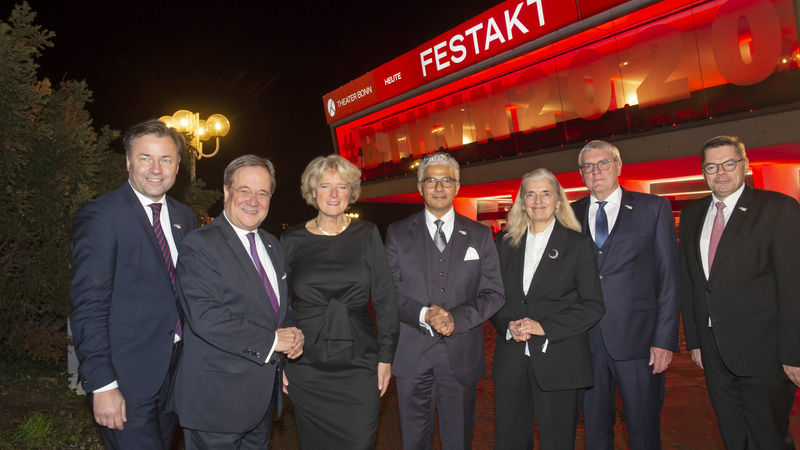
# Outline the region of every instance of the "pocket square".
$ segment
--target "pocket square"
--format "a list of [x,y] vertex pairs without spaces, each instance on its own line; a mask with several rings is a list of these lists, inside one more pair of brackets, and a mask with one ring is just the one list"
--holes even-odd
[[467,251],[465,256],[464,261],[478,260],[479,256],[477,252],[473,247],[469,247]]
[[285,273],[281,279],[282,279],[282,280],[287,278],[287,276]]

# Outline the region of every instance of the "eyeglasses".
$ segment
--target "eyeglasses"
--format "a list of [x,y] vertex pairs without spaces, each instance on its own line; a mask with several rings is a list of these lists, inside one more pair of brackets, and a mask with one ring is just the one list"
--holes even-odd
[[249,200],[251,198],[255,195],[259,201],[263,202],[269,200],[271,196],[265,192],[261,191],[257,193],[254,192],[248,188],[244,188],[238,189],[231,186],[230,185],[230,189],[238,192],[241,197],[245,200]]
[[736,169],[739,162],[743,161],[743,159],[737,160],[739,161],[729,160],[719,164],[709,163],[703,166],[703,171],[707,174],[711,175],[717,173],[720,167],[726,172],[731,172]]
[[610,167],[611,162],[616,161],[611,159],[605,159],[593,164],[585,164],[580,166],[581,171],[585,174],[589,174],[593,172],[596,165],[601,171],[607,171]]
[[427,178],[421,181],[427,188],[436,189],[437,184],[441,183],[442,188],[450,188],[458,181],[453,178],[447,177],[439,179],[431,178]]

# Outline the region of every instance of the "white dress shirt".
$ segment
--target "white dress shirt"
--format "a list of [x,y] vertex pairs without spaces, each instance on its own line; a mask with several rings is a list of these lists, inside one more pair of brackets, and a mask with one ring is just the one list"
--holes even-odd
[[[608,203],[604,206],[608,221],[608,226],[607,235],[610,235],[613,229],[618,216],[621,205],[622,191],[619,185],[605,201]],[[590,197],[590,204],[588,216],[588,223],[592,239],[595,240],[595,236],[596,216],[599,209],[598,199],[592,195]]]
[[[442,230],[449,244],[454,229],[455,213],[454,209],[452,208],[440,219],[438,219],[426,209],[424,210],[424,214],[427,227],[432,240],[435,240],[435,235],[437,231],[437,226],[434,222],[437,220],[443,220]],[[431,335],[434,336],[434,332],[430,326],[425,321],[425,316],[429,309],[427,306],[423,306],[420,312],[419,319],[420,326],[428,330]]]
[[[267,275],[268,280],[277,297],[276,300],[280,306],[280,299],[276,273],[274,267],[257,230],[253,231],[245,230],[237,227],[231,223],[223,210],[223,215],[238,236],[247,253],[253,261],[255,267],[255,262],[251,253],[249,240],[246,236],[250,233],[254,233],[256,245],[257,254],[263,268]],[[278,339],[277,330],[276,332],[272,347],[265,360],[265,363],[269,361],[276,347]]]
[[[153,219],[153,215],[152,208],[148,206],[154,203],[161,203],[160,219],[163,233],[167,241],[174,268],[177,262],[178,251],[173,238],[168,206],[163,195],[157,202],[145,196],[130,185],[144,209],[149,221],[152,227]],[[118,381],[116,380],[109,384],[93,391],[94,393],[98,393],[118,388]],[[181,339],[176,332],[174,335],[174,342],[180,341]]]
[[[533,278],[543,256],[555,225],[555,218],[553,218],[547,228],[543,231],[534,235],[530,232],[530,226],[527,231],[523,276],[523,293],[527,295]],[[525,344],[525,355],[530,356],[529,346],[527,341]],[[507,340],[513,338],[509,329],[506,336]],[[543,354],[546,350],[548,341],[547,338],[542,350]]]

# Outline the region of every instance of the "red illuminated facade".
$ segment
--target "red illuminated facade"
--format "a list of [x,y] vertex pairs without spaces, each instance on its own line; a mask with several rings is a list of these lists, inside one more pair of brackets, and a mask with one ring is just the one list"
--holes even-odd
[[365,200],[419,203],[414,176],[415,161],[436,150],[446,150],[463,165],[459,211],[484,221],[502,220],[503,205],[515,192],[522,174],[539,166],[552,170],[575,199],[586,195],[577,172],[577,154],[584,143],[595,138],[611,141],[621,149],[624,164],[621,182],[632,189],[670,197],[676,210],[708,189],[700,176],[699,149],[708,138],[722,134],[736,134],[747,144],[753,185],[783,191],[797,198],[800,193],[800,57],[797,30],[798,0],[636,1],[508,0],[323,97],[337,152],[362,168]]

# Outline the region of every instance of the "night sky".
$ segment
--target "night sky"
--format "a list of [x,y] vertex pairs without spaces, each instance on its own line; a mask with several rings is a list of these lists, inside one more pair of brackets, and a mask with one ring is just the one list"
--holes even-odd
[[[62,80],[85,80],[94,94],[94,102],[87,105],[97,130],[106,124],[123,133],[133,124],[186,109],[199,113],[202,120],[215,113],[224,114],[231,122],[231,132],[221,140],[221,152],[213,158],[199,160],[196,174],[212,188],[221,190],[223,169],[233,158],[250,152],[271,158],[276,167],[277,188],[264,228],[278,232],[282,223],[296,224],[314,217],[317,212],[300,197],[299,180],[305,165],[316,156],[332,153],[333,144],[321,97],[333,90],[494,6],[501,0],[399,1],[186,2],[112,1],[32,1],[28,4],[38,14],[35,23],[56,33],[54,47],[46,49],[39,59],[39,75],[56,84]],[[1,0],[0,17],[6,23],[15,1]],[[210,210],[213,216],[221,212],[221,201]],[[203,146],[206,153],[213,151],[212,139]],[[121,138],[111,145],[122,153]]]

